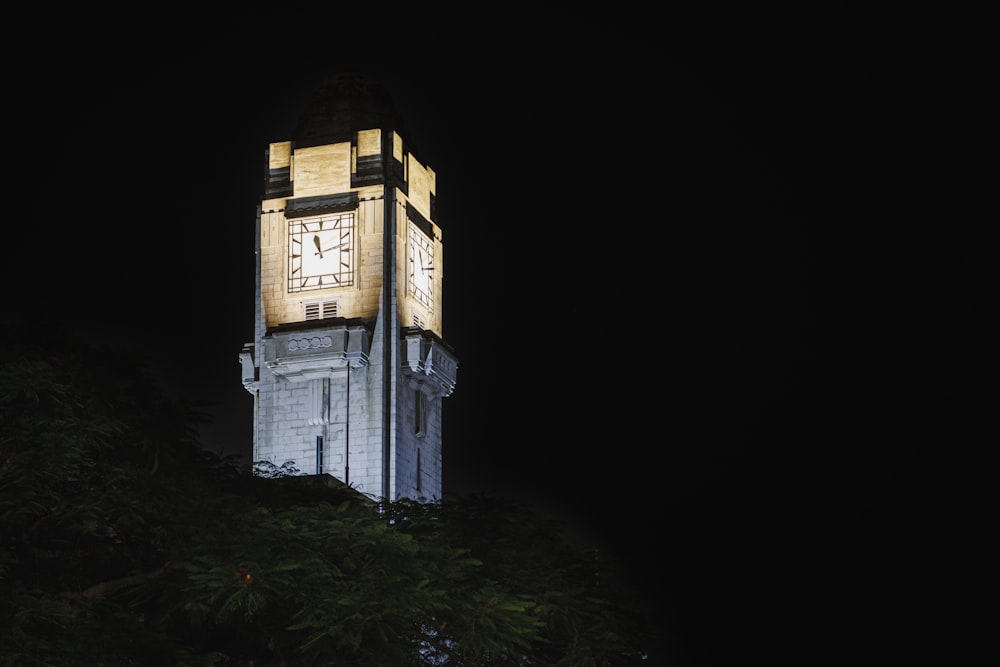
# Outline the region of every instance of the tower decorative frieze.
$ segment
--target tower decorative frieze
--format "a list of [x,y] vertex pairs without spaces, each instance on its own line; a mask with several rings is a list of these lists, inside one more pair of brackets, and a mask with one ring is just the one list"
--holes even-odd
[[343,324],[316,331],[298,331],[276,332],[268,335],[264,341],[264,362],[268,370],[276,376],[294,382],[306,380],[342,370],[349,365],[355,368],[367,365],[370,336],[368,330],[361,324]]
[[403,359],[404,374],[433,388],[434,395],[442,398],[451,395],[456,383],[457,360],[448,346],[434,335],[418,328],[408,328],[404,334]]

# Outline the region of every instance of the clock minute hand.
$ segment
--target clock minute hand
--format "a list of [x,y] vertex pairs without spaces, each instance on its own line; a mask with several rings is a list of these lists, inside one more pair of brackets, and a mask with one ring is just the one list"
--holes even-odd
[[[347,244],[344,241],[343,243],[337,244],[324,249],[321,249],[315,254],[320,256],[322,259],[322,253],[327,252],[331,250],[339,248]],[[319,249],[318,240],[317,242],[317,246]]]

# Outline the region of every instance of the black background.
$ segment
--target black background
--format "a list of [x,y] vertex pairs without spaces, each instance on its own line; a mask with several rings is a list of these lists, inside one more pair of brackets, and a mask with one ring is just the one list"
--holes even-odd
[[241,387],[238,351],[253,336],[254,210],[261,197],[266,144],[287,139],[312,87],[328,75],[355,70],[379,77],[393,95],[418,158],[438,172],[438,219],[445,241],[444,335],[460,359],[457,390],[445,401],[445,493],[492,493],[520,499],[556,516],[623,562],[630,582],[655,604],[663,633],[647,664],[881,664],[955,659],[984,626],[965,607],[979,580],[984,438],[975,429],[981,398],[984,225],[968,203],[986,180],[974,167],[981,102],[975,17],[851,10],[821,4],[807,11],[511,18],[440,22],[424,32],[392,20],[360,31],[371,38],[334,39],[342,25],[328,16],[241,16],[207,25],[174,15],[109,31],[93,26],[57,43],[57,66],[11,72],[8,169],[17,175],[7,199],[4,280],[9,308],[58,312],[99,340],[146,353],[169,392],[216,403],[204,446],[249,457],[252,399]]

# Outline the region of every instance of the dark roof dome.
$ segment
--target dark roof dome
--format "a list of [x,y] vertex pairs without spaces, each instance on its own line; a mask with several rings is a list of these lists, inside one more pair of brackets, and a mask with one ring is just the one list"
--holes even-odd
[[297,148],[331,144],[349,140],[353,132],[364,129],[379,128],[402,131],[402,124],[397,115],[390,95],[378,80],[368,75],[356,73],[342,73],[327,78],[314,89],[305,110],[293,132],[292,138]]

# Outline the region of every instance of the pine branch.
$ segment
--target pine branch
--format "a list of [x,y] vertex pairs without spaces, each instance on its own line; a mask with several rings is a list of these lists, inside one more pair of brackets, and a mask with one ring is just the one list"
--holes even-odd
[[170,564],[168,563],[155,570],[122,577],[117,579],[99,582],[90,586],[83,591],[71,593],[65,593],[64,597],[69,600],[80,599],[91,600],[104,599],[125,588],[135,585],[144,583],[163,576]]

